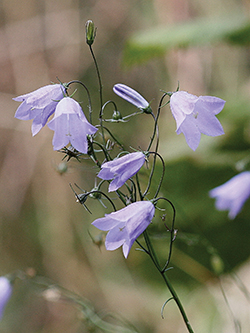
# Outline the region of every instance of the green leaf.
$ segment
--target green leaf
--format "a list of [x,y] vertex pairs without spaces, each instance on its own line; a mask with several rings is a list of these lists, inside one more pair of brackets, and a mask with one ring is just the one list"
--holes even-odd
[[162,56],[169,50],[173,48],[182,48],[190,46],[205,45],[211,43],[219,42],[223,41],[240,44],[250,44],[250,21],[242,16],[236,15],[234,16],[215,17],[207,19],[201,18],[183,23],[177,24],[170,26],[157,27],[149,30],[135,33],[127,42],[125,47],[123,61],[126,66],[130,66],[136,64],[147,61],[152,58]]

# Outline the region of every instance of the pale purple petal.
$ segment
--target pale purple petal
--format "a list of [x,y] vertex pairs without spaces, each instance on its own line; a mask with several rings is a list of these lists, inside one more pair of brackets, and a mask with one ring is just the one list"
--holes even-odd
[[199,100],[207,110],[211,112],[215,115],[221,112],[224,107],[224,106],[226,102],[223,100],[217,97],[209,96],[199,96]]
[[134,105],[138,108],[141,109],[146,109],[149,107],[149,103],[145,100],[145,98],[141,96],[138,92],[131,88],[123,84],[116,84],[115,86],[114,84],[113,90],[117,95]]
[[128,238],[128,234],[127,233],[126,228],[124,228],[123,223],[120,223],[120,224],[113,228],[109,231],[106,237],[105,243],[106,249],[111,251],[114,250],[118,248],[125,243]]
[[123,253],[125,258],[127,258],[129,252],[134,242],[145,230],[151,222],[154,216],[155,208],[153,204],[149,201],[140,201],[131,204],[120,210],[107,215],[103,218],[95,220],[92,224],[101,230],[105,231],[109,230],[106,239],[105,245],[107,250],[114,250],[123,245]]
[[11,296],[12,292],[12,286],[9,280],[5,277],[0,277],[0,319],[2,318],[5,307],[7,303]]
[[126,181],[137,173],[145,162],[145,155],[141,152],[136,152],[128,154],[123,156],[112,161],[107,162],[103,164],[100,171],[97,176],[102,179],[109,180],[113,179],[109,186],[109,192],[115,191],[123,185]]
[[122,247],[124,257],[127,259],[128,255],[133,244],[133,242],[131,242],[127,241],[129,242],[124,242],[123,246]]
[[250,196],[250,173],[248,170],[237,175],[222,185],[217,187],[213,189],[209,192],[210,197],[217,199],[215,205],[218,210],[229,210],[229,218],[234,219],[241,210],[245,202]]
[[77,150],[85,154],[87,153],[88,147],[87,135],[92,135],[98,130],[94,126],[89,123],[84,115],[80,106],[75,100],[69,97],[64,97],[58,104],[56,108],[54,118],[48,123],[48,127],[54,131],[53,144],[54,150],[59,150],[64,147],[69,143]]
[[68,128],[69,116],[65,114],[64,114],[59,117],[55,118],[54,118],[47,124],[50,129],[54,130],[54,134],[52,142],[54,150],[59,150],[66,146],[70,142]]
[[192,115],[188,115],[185,120],[181,125],[178,131],[177,130],[177,134],[183,133],[185,137],[187,143],[191,149],[195,151],[197,148],[200,142],[201,134],[198,128],[194,122],[193,120],[193,116]]
[[100,218],[91,223],[97,228],[104,231],[107,231],[113,228],[114,228],[122,223],[122,227],[126,226],[125,225],[125,220],[123,221],[120,220],[115,217],[114,214],[119,212],[121,211],[119,211],[108,214],[105,214],[105,217]]
[[191,149],[196,150],[199,144],[201,136],[201,133],[211,136],[218,136],[224,134],[223,129],[219,121],[215,116],[224,108],[225,101],[219,98],[210,96],[202,96],[198,97],[183,91],[177,91],[171,95],[170,100],[170,105],[171,111],[176,121],[177,127],[177,134],[183,133],[187,142]]
[[170,105],[171,111],[176,121],[177,125],[177,130],[178,130],[180,126],[185,119],[187,115],[191,114],[194,110],[195,106],[195,104],[198,100],[198,96],[192,95],[184,91],[178,91],[174,93],[173,93],[170,98]]
[[196,104],[194,111],[194,114],[197,114],[196,122],[199,129],[201,133],[202,133],[209,136],[218,136],[224,134],[224,131],[218,119],[216,118],[211,110],[208,110],[204,104],[202,100],[199,99]]
[[15,114],[15,117],[22,120],[27,120],[34,119],[32,126],[32,132],[33,136],[38,133],[43,126],[47,123],[48,119],[54,112],[59,100],[63,98],[65,92],[65,88],[60,84],[55,84],[53,85],[48,85],[40,88],[30,93],[13,98],[13,100],[18,101],[22,103],[18,108]]
[[105,167],[103,168],[103,164],[102,167],[103,169],[101,169],[97,176],[102,179],[105,180],[109,180],[113,178],[114,177],[114,173],[112,172],[111,171],[111,170]]

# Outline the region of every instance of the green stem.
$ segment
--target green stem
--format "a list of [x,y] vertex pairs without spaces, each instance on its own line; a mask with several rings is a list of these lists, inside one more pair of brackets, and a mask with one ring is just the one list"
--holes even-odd
[[180,311],[187,328],[189,333],[194,333],[194,332],[189,321],[184,309],[180,300],[172,285],[163,271],[161,274],[172,296],[178,307]]
[[91,45],[89,45],[89,48],[93,59],[97,74],[99,86],[100,105],[100,110],[99,114],[101,130],[102,137],[104,146],[105,146],[105,140],[103,128],[102,123],[102,110],[103,102],[102,85],[101,77],[100,73],[96,58],[95,56]]
[[171,294],[173,299],[178,307],[186,326],[189,333],[194,333],[194,332],[189,321],[181,302],[175,290],[166,275],[164,270],[161,270],[159,262],[156,255],[153,247],[146,231],[146,229],[143,234],[148,250],[147,254],[149,255],[155,266],[160,273],[164,280]]

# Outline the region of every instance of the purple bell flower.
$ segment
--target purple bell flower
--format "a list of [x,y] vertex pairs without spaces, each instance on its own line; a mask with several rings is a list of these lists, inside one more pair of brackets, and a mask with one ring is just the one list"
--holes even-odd
[[138,92],[131,88],[123,84],[115,84],[113,88],[113,90],[116,94],[130,103],[134,105],[141,110],[145,111],[143,112],[150,113],[151,111],[151,109],[149,104],[145,99],[145,98],[141,96]]
[[127,258],[130,250],[134,242],[145,230],[151,222],[154,216],[155,208],[152,202],[148,201],[139,201],[133,203],[118,211],[107,214],[102,218],[96,219],[92,224],[99,229],[105,231],[109,231],[106,237],[105,246],[107,250],[114,250],[122,246],[123,250],[124,257]]
[[52,143],[54,150],[59,150],[64,147],[70,143],[75,149],[82,153],[87,154],[88,148],[87,135],[91,135],[97,132],[97,128],[90,124],[87,120],[78,102],[73,99],[69,97],[65,97],[57,104],[54,116],[52,120],[47,124],[50,129],[54,131],[54,135]]
[[2,276],[1,278],[0,276],[0,319],[1,321],[4,311],[5,307],[8,301],[11,296],[12,292],[12,286],[10,282],[6,277]]
[[215,206],[219,210],[229,210],[229,215],[228,215],[230,219],[234,219],[241,210],[245,202],[250,196],[250,171],[245,171],[235,176],[225,183],[224,184],[213,189],[209,193],[210,197],[216,198]]
[[141,152],[134,152],[125,155],[112,161],[106,162],[101,166],[101,170],[97,176],[104,180],[109,180],[113,179],[109,186],[109,192],[115,191],[122,186],[125,182],[139,171],[145,161],[145,155]]
[[17,101],[22,103],[18,108],[15,114],[15,117],[22,120],[28,120],[33,119],[32,128],[32,136],[36,135],[47,122],[49,117],[53,114],[57,105],[59,100],[60,100],[64,97],[65,89],[62,84],[52,84],[40,88],[30,93],[13,98],[13,100]]
[[210,96],[196,96],[188,93],[184,91],[177,91],[172,94],[170,98],[170,106],[172,114],[176,121],[177,125],[176,133],[178,134],[183,133],[185,137],[187,143],[191,149],[196,150],[199,144],[202,133],[209,136],[218,136],[224,134],[223,129],[219,121],[215,116],[224,108],[225,101],[219,98]]

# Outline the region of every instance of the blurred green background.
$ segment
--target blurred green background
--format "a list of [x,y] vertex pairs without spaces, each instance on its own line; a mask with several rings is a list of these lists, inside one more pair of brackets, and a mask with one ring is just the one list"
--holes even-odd
[[[225,130],[225,136],[215,138],[203,136],[199,147],[195,153],[188,147],[182,134],[177,136],[175,132],[175,123],[168,106],[162,109],[160,121],[160,152],[166,160],[166,173],[161,194],[173,202],[177,210],[176,227],[178,231],[171,264],[174,268],[168,274],[182,301],[195,332],[203,333],[216,332],[238,332],[235,326],[239,320],[243,332],[247,332],[250,326],[249,295],[245,288],[249,287],[250,264],[249,259],[250,247],[249,200],[235,221],[228,220],[226,212],[217,212],[214,207],[214,201],[208,197],[208,191],[228,180],[245,166],[238,162],[248,157],[250,145],[250,66],[249,45],[250,39],[249,0],[228,0],[125,0],[21,0],[1,0],[0,5],[0,110],[1,114],[0,185],[0,276],[18,270],[45,277],[87,299],[96,312],[113,313],[118,324],[120,316],[136,327],[138,332],[177,333],[187,332],[175,303],[167,303],[162,320],[160,313],[161,307],[170,294],[147,257],[133,247],[126,261],[120,250],[109,252],[93,243],[89,233],[97,236],[97,231],[89,225],[95,218],[103,216],[104,208],[94,200],[88,202],[91,215],[77,202],[68,183],[76,184],[88,191],[93,188],[97,170],[87,161],[70,160],[65,174],[58,172],[63,155],[53,151],[51,143],[53,132],[46,127],[35,137],[31,136],[30,123],[13,118],[18,104],[11,99],[53,82],[80,79],[89,87],[95,111],[99,109],[97,77],[85,39],[85,22],[91,18],[97,27],[97,36],[93,46],[102,76],[104,100],[114,99],[123,115],[134,112],[135,108],[113,94],[112,88],[115,83],[121,82],[133,87],[148,100],[155,112],[163,90],[174,91],[180,82],[180,89],[196,95],[213,95],[227,100],[224,110],[218,116]],[[87,314],[83,315],[74,302],[33,283],[32,279],[17,282],[0,325],[0,332],[19,332],[67,333],[90,332]],[[153,127],[150,117],[142,115],[125,124],[111,124],[110,128],[128,146],[146,149]],[[165,230],[160,223],[153,223],[148,230],[163,261],[166,256],[168,241]],[[77,98],[82,101],[83,110],[87,111],[87,98],[80,91]],[[168,210],[166,224],[172,220]],[[228,301],[223,298],[222,286]],[[221,274],[218,280],[218,269]]]

